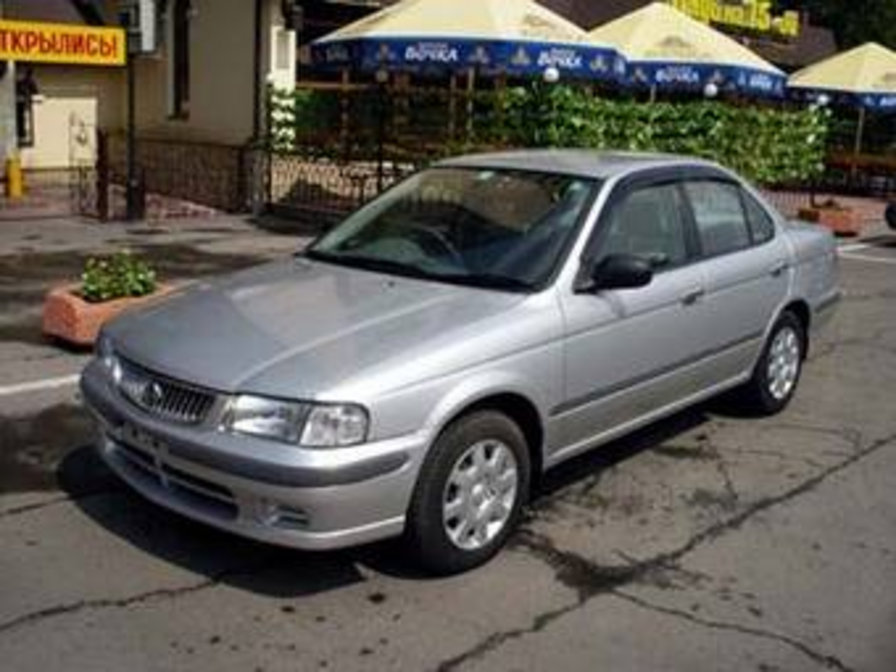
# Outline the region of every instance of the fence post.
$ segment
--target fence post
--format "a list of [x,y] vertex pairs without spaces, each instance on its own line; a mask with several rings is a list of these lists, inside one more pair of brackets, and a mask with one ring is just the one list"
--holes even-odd
[[350,109],[349,90],[350,76],[348,68],[344,68],[341,73],[340,86],[340,142],[344,155],[344,159],[348,161],[349,153],[349,139]]
[[110,164],[108,136],[103,130],[97,128],[96,189],[96,206],[98,219],[102,222],[108,221],[109,217],[109,195],[110,173]]
[[474,102],[476,82],[476,71],[475,67],[470,67],[467,73],[466,92],[466,133],[465,142],[468,144],[472,143],[474,127]]
[[378,194],[382,193],[384,189],[384,172],[386,132],[386,83],[378,80],[377,87],[377,176],[377,182],[376,189]]

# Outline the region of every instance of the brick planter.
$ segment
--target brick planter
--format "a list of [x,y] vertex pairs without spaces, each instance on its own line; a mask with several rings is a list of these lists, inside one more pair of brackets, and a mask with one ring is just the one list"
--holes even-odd
[[820,207],[808,207],[799,209],[799,218],[808,221],[817,223],[828,228],[837,236],[856,236],[860,234],[863,226],[863,219],[858,211],[851,208],[824,206]]
[[167,285],[159,286],[155,293],[142,297],[118,299],[99,303],[90,303],[81,298],[77,291],[80,285],[67,285],[52,289],[46,296],[43,307],[42,330],[44,334],[61,339],[73,345],[85,347],[93,344],[103,324],[126,310],[148,304],[172,292],[174,287]]

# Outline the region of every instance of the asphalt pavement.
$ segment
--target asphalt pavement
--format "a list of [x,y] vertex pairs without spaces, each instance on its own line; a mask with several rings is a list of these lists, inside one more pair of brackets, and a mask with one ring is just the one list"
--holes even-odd
[[38,334],[40,299],[50,285],[74,278],[87,255],[126,244],[157,262],[165,278],[183,283],[289,253],[305,241],[296,236],[266,233],[233,218],[149,227],[83,224],[61,220],[2,225],[0,239],[0,666],[3,670],[517,670],[710,671],[896,670],[896,237],[880,229],[861,241],[845,241],[840,259],[845,298],[832,325],[813,346],[796,399],[785,413],[769,420],[744,417],[726,400],[712,401],[564,465],[549,476],[520,533],[492,564],[462,576],[435,580],[417,574],[394,542],[329,554],[307,554],[257,544],[205,528],[147,503],[113,478],[92,452],[92,431],[71,384],[88,356],[47,342]]

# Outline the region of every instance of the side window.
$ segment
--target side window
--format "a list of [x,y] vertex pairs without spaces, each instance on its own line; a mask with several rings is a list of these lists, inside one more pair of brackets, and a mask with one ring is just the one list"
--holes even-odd
[[691,204],[703,253],[710,257],[728,253],[746,248],[751,245],[750,233],[740,195],[740,187],[726,182],[706,180],[686,182],[684,187]]
[[757,202],[755,198],[746,191],[742,191],[744,207],[755,244],[762,244],[769,241],[775,237],[775,225],[773,220],[764,208]]
[[600,254],[601,258],[614,254],[630,254],[648,258],[657,270],[672,268],[686,263],[688,256],[685,221],[682,216],[682,204],[679,189],[674,185],[668,184],[642,188],[627,194],[612,210]]

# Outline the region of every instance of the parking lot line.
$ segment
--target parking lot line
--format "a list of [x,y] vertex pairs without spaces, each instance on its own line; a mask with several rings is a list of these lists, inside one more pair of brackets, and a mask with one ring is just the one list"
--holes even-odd
[[892,265],[896,265],[896,258],[885,258],[853,253],[841,253],[840,256],[845,259]]
[[0,398],[66,387],[77,384],[79,377],[78,373],[73,375],[39,380],[21,383],[5,386],[0,386]]
[[851,244],[842,244],[838,246],[838,251],[842,253],[856,251],[868,248],[872,246],[868,243],[853,243]]

